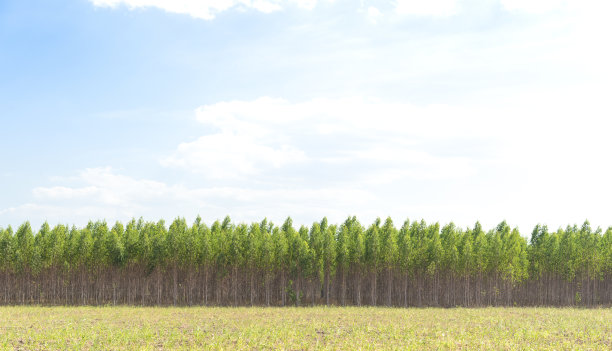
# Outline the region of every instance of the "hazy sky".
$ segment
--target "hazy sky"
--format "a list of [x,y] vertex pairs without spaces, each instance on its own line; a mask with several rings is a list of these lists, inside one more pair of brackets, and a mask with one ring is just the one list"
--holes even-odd
[[124,220],[141,216],[148,220],[203,217],[207,223],[229,214],[236,222],[269,219],[279,223],[290,214],[296,224],[308,224],[325,216],[337,223],[354,214],[366,225],[377,217],[392,216],[398,226],[407,218],[470,226],[479,219],[487,229],[504,219],[527,235],[536,223],[545,223],[554,229],[589,219],[594,227],[612,225],[612,90],[610,2],[577,0],[398,0],[394,1],[340,0],[1,0],[0,11],[0,228],[30,220],[35,227],[44,222],[84,225],[89,219]]

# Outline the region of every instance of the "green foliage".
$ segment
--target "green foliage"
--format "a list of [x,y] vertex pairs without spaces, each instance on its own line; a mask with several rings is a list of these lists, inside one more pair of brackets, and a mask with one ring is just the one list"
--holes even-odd
[[[339,282],[334,280],[339,270],[344,286],[366,290],[374,286],[397,295],[400,291],[392,286],[396,282],[408,290],[408,279],[433,279],[439,283],[441,278],[453,285],[459,278],[463,281],[493,282],[474,294],[465,285],[465,293],[478,297],[485,289],[509,289],[522,283],[559,279],[568,284],[566,303],[591,303],[602,299],[596,292],[600,282],[609,281],[612,271],[612,226],[605,231],[592,228],[589,222],[552,231],[542,225],[536,225],[528,240],[504,221],[486,233],[478,221],[473,228],[462,229],[450,223],[440,228],[439,224],[405,220],[398,231],[390,217],[383,221],[377,219],[366,230],[355,216],[348,218],[339,226],[329,224],[327,218],[296,230],[290,217],[279,227],[268,221],[234,224],[228,216],[208,227],[199,216],[191,226],[182,218],[177,218],[167,227],[164,221],[148,222],[141,219],[129,221],[125,226],[118,221],[110,229],[105,221],[89,222],[83,229],[58,225],[52,228],[45,222],[35,234],[28,222],[24,223],[14,233],[12,227],[0,228],[0,276],[30,277],[51,272],[58,283],[54,289],[65,288],[69,277],[79,276],[79,288],[103,276],[118,280],[117,276],[129,271],[134,277],[147,276],[155,270],[161,278],[170,268],[192,278],[204,272],[211,274],[211,288],[226,289],[229,283],[223,279],[231,272],[235,290],[238,279],[251,279],[250,289],[292,280],[298,303],[304,290],[309,290],[313,301],[325,294],[339,294]],[[370,273],[373,277],[384,272],[385,281],[380,283],[375,279],[363,283],[374,285],[344,284],[345,279],[361,279]],[[508,282],[507,288],[502,287],[498,282]],[[267,286],[266,294],[273,294]]]

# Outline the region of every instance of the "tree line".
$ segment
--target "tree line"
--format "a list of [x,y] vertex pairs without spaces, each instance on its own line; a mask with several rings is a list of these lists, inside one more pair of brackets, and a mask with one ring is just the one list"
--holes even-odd
[[280,227],[264,219],[259,223],[233,223],[229,217],[208,226],[198,217],[191,226],[182,218],[177,218],[168,227],[164,221],[154,222],[133,219],[125,225],[117,221],[111,228],[105,221],[91,222],[83,228],[58,225],[52,228],[46,222],[35,234],[28,221],[15,230],[0,228],[0,304],[89,305],[127,304],[134,305],[207,305],[226,306],[251,305],[278,306],[295,305],[470,306],[596,306],[612,304],[612,228],[593,230],[588,222],[551,231],[545,226],[537,225],[528,240],[504,221],[486,232],[478,222],[471,228],[459,228],[452,223],[444,225],[406,220],[398,229],[390,218],[364,226],[353,216],[338,225],[329,224],[326,218],[311,225],[295,228],[290,217]]

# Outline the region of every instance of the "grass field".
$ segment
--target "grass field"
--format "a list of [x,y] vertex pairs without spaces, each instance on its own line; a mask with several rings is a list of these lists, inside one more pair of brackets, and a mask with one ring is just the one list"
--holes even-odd
[[156,308],[108,307],[0,307],[0,348],[8,350],[24,350],[141,349],[145,350],[168,349],[281,349],[295,350],[316,349],[503,349],[513,350],[536,349],[562,350],[567,349],[612,350],[612,309],[498,308],[468,309],[397,309],[375,308]]

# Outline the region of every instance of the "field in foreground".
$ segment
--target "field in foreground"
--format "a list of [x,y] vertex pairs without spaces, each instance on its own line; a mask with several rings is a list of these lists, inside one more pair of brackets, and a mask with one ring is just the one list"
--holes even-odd
[[29,350],[70,349],[76,350],[89,349],[286,349],[294,350],[317,349],[555,349],[612,350],[612,309],[498,308],[466,309],[433,309],[340,308],[179,308],[95,307],[0,307],[0,348]]

